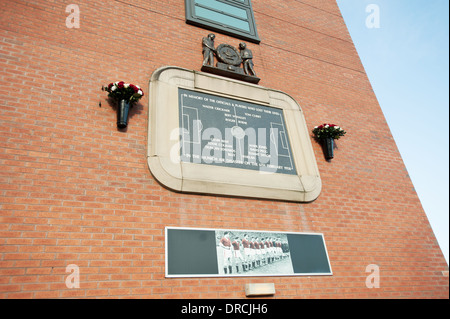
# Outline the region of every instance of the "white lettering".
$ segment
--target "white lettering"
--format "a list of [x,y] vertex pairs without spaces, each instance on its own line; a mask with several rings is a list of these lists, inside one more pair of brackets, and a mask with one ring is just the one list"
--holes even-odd
[[70,289],[75,288],[80,288],[79,277],[79,268],[78,266],[74,264],[71,264],[66,267],[66,273],[69,272],[73,271],[74,272],[69,275],[68,275],[65,281],[66,287]]
[[192,305],[189,302],[187,306],[182,306],[181,313],[184,314],[208,314],[210,317],[213,316],[215,310],[215,306],[200,306]]
[[371,272],[371,274],[366,277],[366,287],[370,289],[375,288],[380,288],[380,273],[379,266],[375,264],[371,264],[366,267],[366,273]]
[[366,12],[371,14],[366,18],[366,27],[370,29],[375,28],[380,28],[380,9],[378,5],[374,4],[369,4],[366,8]]
[[68,6],[67,4],[65,11],[66,13],[70,13],[68,17],[66,19],[66,27],[69,28],[80,28],[80,10],[78,5],[74,4],[69,4]]

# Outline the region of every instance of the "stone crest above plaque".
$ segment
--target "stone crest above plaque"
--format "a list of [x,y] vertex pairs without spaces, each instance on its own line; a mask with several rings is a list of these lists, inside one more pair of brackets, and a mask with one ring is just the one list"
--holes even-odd
[[[202,39],[203,51],[203,62],[202,71],[236,79],[256,84],[261,80],[256,75],[254,68],[252,51],[248,49],[246,43],[242,42],[239,45],[239,50],[228,44],[221,44],[215,48],[214,40],[216,36],[212,33]],[[215,57],[217,57],[218,63],[214,66]]]
[[[321,181],[309,134],[301,108],[295,100],[285,93],[237,80],[211,74],[174,67],[162,67],[154,72],[150,80],[149,95],[148,165],[152,174],[161,184],[174,191],[306,202],[312,201],[319,196],[321,189]],[[226,56],[229,62],[237,63],[236,51],[225,45],[220,48],[220,54]]]

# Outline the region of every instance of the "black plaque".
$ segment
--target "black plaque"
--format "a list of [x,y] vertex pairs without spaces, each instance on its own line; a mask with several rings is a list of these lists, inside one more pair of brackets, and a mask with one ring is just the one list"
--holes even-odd
[[168,266],[167,273],[173,275],[213,275],[217,274],[218,265],[216,256],[215,231],[184,229],[168,229],[166,238],[167,242],[166,246],[169,254],[167,254],[168,262]]
[[181,161],[185,162],[212,165],[282,174],[297,175],[283,112],[281,109],[266,106],[210,94],[179,88],[179,96]]

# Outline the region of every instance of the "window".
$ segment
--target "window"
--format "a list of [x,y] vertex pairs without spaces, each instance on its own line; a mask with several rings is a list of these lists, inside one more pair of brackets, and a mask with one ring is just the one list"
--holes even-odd
[[187,23],[202,27],[256,43],[260,42],[257,32],[252,8],[251,4],[251,0],[186,0],[186,17]]

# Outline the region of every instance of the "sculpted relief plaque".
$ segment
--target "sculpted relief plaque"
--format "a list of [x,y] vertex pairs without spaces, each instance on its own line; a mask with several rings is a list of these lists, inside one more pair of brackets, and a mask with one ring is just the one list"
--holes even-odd
[[151,172],[160,183],[175,191],[250,197],[303,202],[311,201],[318,197],[321,189],[321,182],[308,131],[301,109],[297,102],[285,93],[256,85],[216,75],[173,67],[163,67],[154,72],[150,81],[148,145],[148,164]]
[[[239,45],[239,50],[228,44],[220,44],[215,49],[215,35],[211,33],[206,37],[203,38],[202,43],[203,62],[202,71],[236,79],[256,84],[261,80],[256,75],[253,62],[253,54],[251,50],[247,48],[247,44],[242,41]],[[217,57],[218,63],[214,65],[215,57]]]

